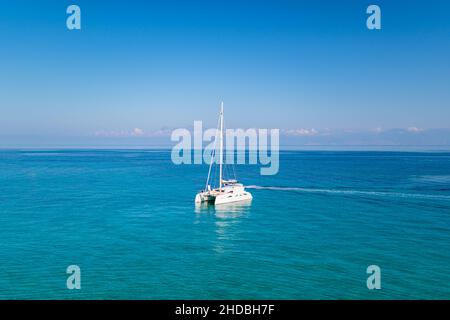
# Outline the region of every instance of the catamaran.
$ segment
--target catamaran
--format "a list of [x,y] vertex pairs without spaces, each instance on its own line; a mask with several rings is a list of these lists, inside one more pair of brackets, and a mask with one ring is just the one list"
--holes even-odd
[[[252,199],[252,194],[245,190],[244,184],[239,183],[236,179],[224,179],[223,170],[224,166],[223,155],[223,140],[224,135],[223,120],[223,103],[222,101],[217,132],[215,139],[214,146],[211,156],[211,160],[209,168],[208,175],[206,182],[205,189],[198,193],[195,198],[195,203],[198,204],[206,202],[216,205],[242,201],[248,201]],[[212,188],[210,184],[211,176],[211,170],[215,161],[216,151],[216,144],[219,140],[219,182],[217,188]]]

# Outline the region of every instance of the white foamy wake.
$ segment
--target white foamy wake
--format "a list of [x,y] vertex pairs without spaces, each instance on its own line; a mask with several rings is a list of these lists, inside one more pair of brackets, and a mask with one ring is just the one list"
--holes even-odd
[[450,196],[440,195],[419,194],[413,193],[384,192],[371,191],[351,190],[327,189],[312,188],[290,187],[264,186],[249,185],[245,188],[252,189],[270,190],[285,191],[293,191],[309,193],[325,193],[332,194],[355,195],[371,196],[380,197],[409,198],[425,199],[438,200],[450,200]]
[[414,176],[413,175],[412,180],[420,182],[432,183],[443,184],[449,184],[450,182],[450,175],[425,175],[421,176]]

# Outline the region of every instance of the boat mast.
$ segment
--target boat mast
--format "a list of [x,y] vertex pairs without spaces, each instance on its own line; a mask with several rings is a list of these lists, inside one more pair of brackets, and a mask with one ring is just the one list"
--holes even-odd
[[221,103],[220,122],[220,145],[219,172],[219,191],[222,191],[222,175],[223,155],[223,100]]

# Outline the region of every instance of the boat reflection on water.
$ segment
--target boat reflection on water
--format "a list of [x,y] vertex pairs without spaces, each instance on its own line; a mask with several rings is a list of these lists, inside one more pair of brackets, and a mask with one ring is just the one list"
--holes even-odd
[[252,200],[247,200],[245,201],[241,201],[232,203],[228,203],[219,205],[215,205],[207,202],[199,203],[195,203],[195,214],[214,214],[218,217],[223,218],[235,218],[249,211],[250,205],[251,207]]
[[195,205],[195,212],[198,218],[202,218],[198,215],[210,215],[215,217],[214,222],[215,227],[216,239],[213,250],[218,253],[225,253],[228,249],[232,250],[238,239],[239,241],[239,228],[236,228],[245,218],[250,211],[252,200],[247,201],[238,201],[240,202],[217,205],[203,203]]

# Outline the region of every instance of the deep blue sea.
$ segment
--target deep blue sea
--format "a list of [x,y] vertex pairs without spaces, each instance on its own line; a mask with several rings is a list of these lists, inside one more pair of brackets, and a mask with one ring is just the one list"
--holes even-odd
[[[2,150],[0,154],[0,299],[315,299],[450,299],[450,153],[432,152],[285,151],[280,153],[280,172],[273,176],[261,176],[257,165],[236,166],[237,177],[248,186],[254,197],[251,204],[195,208],[194,201],[195,193],[203,187],[208,169],[206,165],[173,165],[168,150]],[[66,289],[66,267],[77,264],[81,269],[81,290]],[[368,290],[366,267],[377,264],[381,269],[381,290]]]

